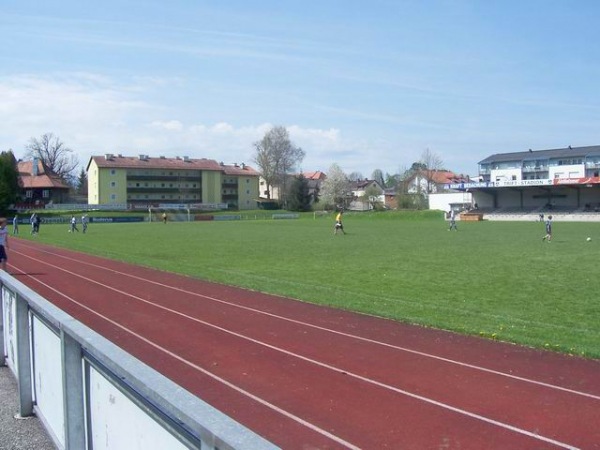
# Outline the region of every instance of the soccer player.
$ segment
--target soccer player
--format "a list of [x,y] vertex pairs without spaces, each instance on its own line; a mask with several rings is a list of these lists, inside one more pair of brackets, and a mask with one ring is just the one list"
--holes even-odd
[[87,229],[88,219],[87,215],[84,214],[81,218],[82,227],[82,231],[85,235]]
[[337,215],[335,220],[334,231],[334,235],[337,235],[338,231],[341,230],[343,234],[346,234],[343,227],[342,218],[343,214],[343,210],[341,210]]
[[542,238],[543,242],[545,240],[549,242],[551,242],[552,236],[552,215],[548,215],[548,219],[545,223],[545,225],[546,235]]
[[2,270],[6,272],[7,258],[7,252],[9,248],[8,235],[9,234],[6,228],[6,222],[7,222],[5,218],[0,218],[0,263]]
[[13,235],[17,235],[19,233],[18,226],[18,216],[16,213],[13,219]]
[[456,223],[455,212],[452,208],[449,213],[450,217],[450,227],[449,225],[448,231],[451,231],[453,228],[456,232],[457,231],[457,227]]
[[79,232],[79,231],[76,225],[76,219],[74,215],[73,215],[71,219],[69,232],[75,232],[75,231]]

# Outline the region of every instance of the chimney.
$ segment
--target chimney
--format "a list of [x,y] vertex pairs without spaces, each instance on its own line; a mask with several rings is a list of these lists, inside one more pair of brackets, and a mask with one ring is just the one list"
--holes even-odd
[[37,176],[38,174],[38,158],[36,157],[34,157],[32,161],[32,170],[31,172],[32,176]]

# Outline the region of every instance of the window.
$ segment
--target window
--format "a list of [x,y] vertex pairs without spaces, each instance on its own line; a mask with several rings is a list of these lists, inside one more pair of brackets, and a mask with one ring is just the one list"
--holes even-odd
[[114,181],[111,182],[111,187],[114,187],[112,188],[116,187],[116,182]]
[[115,201],[116,199],[116,194],[111,194],[110,198],[111,198],[112,201]]
[[111,175],[115,175],[116,174],[116,170],[115,169],[111,169],[110,173]]
[[43,198],[49,198],[50,196],[50,191],[48,190],[43,190],[42,193]]

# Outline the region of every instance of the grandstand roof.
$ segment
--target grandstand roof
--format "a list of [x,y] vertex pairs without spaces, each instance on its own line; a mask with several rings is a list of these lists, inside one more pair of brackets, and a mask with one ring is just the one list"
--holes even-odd
[[595,146],[573,147],[569,146],[565,148],[542,150],[532,150],[520,152],[494,154],[479,162],[479,164],[484,164],[496,162],[500,162],[517,161],[535,159],[550,159],[574,157],[583,157],[600,155],[600,145]]

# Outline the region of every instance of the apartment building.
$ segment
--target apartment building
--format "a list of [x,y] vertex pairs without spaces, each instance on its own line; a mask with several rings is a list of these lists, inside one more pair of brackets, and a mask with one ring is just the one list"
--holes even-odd
[[142,207],[164,205],[180,205],[194,207],[226,206],[231,209],[255,209],[259,191],[259,172],[244,164],[233,164],[229,165],[205,158],[195,159],[186,156],[171,158],[163,157],[151,157],[147,155],[129,156],[106,154],[102,156],[92,156],[87,166],[88,186],[88,204],[126,204],[132,207]]

